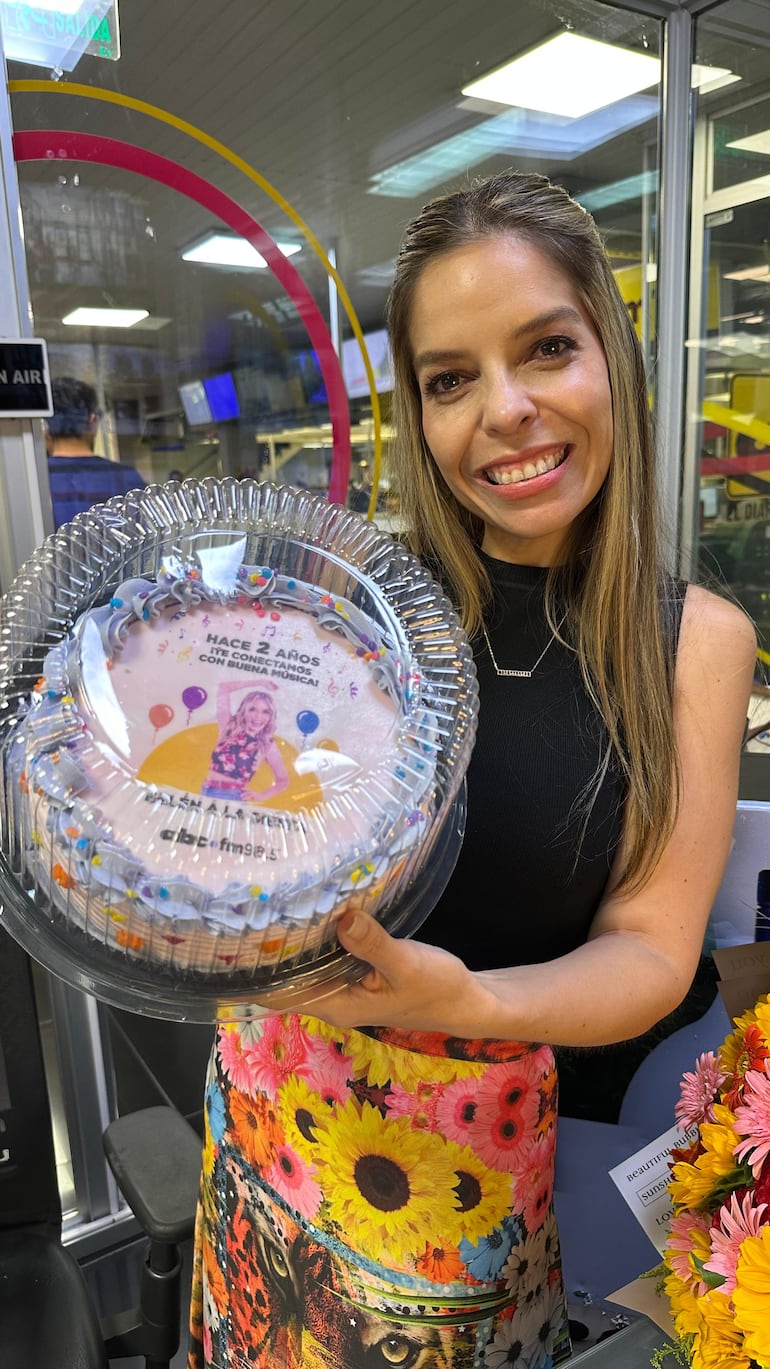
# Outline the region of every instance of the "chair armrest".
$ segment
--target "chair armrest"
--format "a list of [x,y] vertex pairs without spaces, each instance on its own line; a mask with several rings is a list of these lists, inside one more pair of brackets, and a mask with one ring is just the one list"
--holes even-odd
[[172,1107],[156,1106],[125,1115],[113,1121],[104,1132],[103,1143],[106,1156],[119,1188],[146,1234],[153,1240],[177,1244],[192,1237],[201,1169],[201,1139],[183,1116]]

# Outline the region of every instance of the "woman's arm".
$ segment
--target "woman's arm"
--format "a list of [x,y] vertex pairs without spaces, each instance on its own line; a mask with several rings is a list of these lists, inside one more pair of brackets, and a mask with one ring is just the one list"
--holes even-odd
[[230,723],[232,715],[230,705],[230,695],[237,691],[245,688],[243,681],[230,680],[221,682],[217,685],[216,704],[216,718],[220,734],[220,739]]
[[[343,918],[339,940],[374,968],[361,984],[318,1004],[318,1013],[338,1025],[387,1025],[446,1031],[457,1035],[545,1041],[567,1045],[601,1045],[638,1035],[679,1004],[694,977],[708,915],[723,873],[734,825],[740,751],[756,651],[753,628],[739,609],[695,587],[686,596],[675,676],[674,718],[681,772],[680,807],[674,830],[655,870],[641,889],[631,896],[609,891],[596,913],[587,944],[547,964],[473,973],[448,953],[414,942],[394,940],[370,918],[358,918],[352,931]],[[516,889],[501,890],[501,896],[515,903]]]

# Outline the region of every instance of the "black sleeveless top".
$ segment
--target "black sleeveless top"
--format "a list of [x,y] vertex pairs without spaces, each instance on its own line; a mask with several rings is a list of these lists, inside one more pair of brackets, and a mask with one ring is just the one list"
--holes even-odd
[[[583,944],[602,896],[621,835],[625,784],[617,763],[610,761],[596,797],[589,799],[607,747],[606,727],[586,692],[575,653],[553,639],[531,679],[498,677],[482,634],[473,642],[481,699],[477,739],[468,771],[468,817],[464,841],[455,871],[440,902],[417,933],[420,939],[454,952],[473,970],[549,961]],[[552,637],[543,611],[547,569],[508,564],[483,556],[493,584],[494,603],[487,615],[487,630],[499,668],[531,669]],[[677,634],[682,602],[678,596],[677,622],[671,626]]]

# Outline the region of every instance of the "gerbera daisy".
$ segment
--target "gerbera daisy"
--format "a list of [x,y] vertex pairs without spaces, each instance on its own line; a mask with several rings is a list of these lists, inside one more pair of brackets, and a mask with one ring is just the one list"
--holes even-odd
[[348,1094],[348,1082],[352,1077],[352,1063],[350,1057],[343,1052],[341,1041],[307,1038],[307,1056],[297,1067],[297,1073],[306,1080],[310,1088],[316,1091],[328,1102],[345,1102]]
[[727,1175],[734,1174],[737,1168],[734,1151],[737,1136],[733,1129],[734,1115],[725,1107],[716,1103],[714,1110],[716,1120],[714,1124],[704,1123],[701,1129],[703,1152],[692,1165],[680,1163],[674,1164],[672,1172],[673,1177],[669,1190],[676,1207],[700,1207],[723,1182]]
[[503,1170],[512,1169],[516,1162],[516,1155],[525,1141],[532,1139],[539,1108],[539,1096],[535,1089],[520,1090],[510,1075],[506,1082],[510,1087],[507,1095],[509,1103],[495,1111],[490,1105],[489,1094],[487,1104],[483,1108],[480,1102],[482,1085],[479,1090],[474,1118],[469,1129],[468,1142],[488,1165]]
[[420,1082],[413,1091],[398,1086],[392,1086],[387,1099],[387,1110],[390,1115],[408,1117],[414,1129],[437,1131],[437,1105],[440,1094],[445,1086],[440,1083]]
[[448,1243],[436,1243],[426,1241],[424,1252],[416,1259],[417,1272],[433,1282],[444,1284],[450,1284],[461,1279],[465,1271],[458,1249]]
[[461,1145],[467,1145],[469,1141],[469,1131],[475,1117],[478,1083],[477,1079],[460,1079],[444,1087],[436,1105],[436,1116],[439,1127],[445,1136]]
[[522,1212],[530,1236],[541,1227],[550,1209],[553,1191],[555,1145],[555,1133],[550,1133],[544,1137],[534,1136],[527,1138],[512,1161],[511,1166],[515,1204]]
[[501,1114],[510,1114],[516,1117],[522,1127],[531,1129],[538,1118],[539,1110],[539,1092],[540,1072],[532,1069],[529,1055],[519,1060],[492,1067],[480,1083],[477,1098],[477,1119],[493,1120]]
[[[730,1088],[723,1093],[724,1104],[734,1111],[742,1100],[745,1084],[745,1075],[754,1070],[762,1071],[765,1067],[765,1063],[770,1057],[770,1050],[765,1036],[755,1021],[749,1021],[741,1032],[736,1032],[720,1049],[720,1059],[724,1068],[733,1078]],[[744,1019],[738,1019],[739,1023]]]
[[767,1204],[756,1205],[751,1192],[744,1192],[742,1199],[734,1191],[719,1210],[719,1225],[710,1229],[711,1256],[705,1263],[705,1269],[723,1276],[725,1281],[719,1288],[724,1295],[731,1295],[735,1286],[735,1271],[742,1243],[746,1236],[759,1234]]
[[399,1266],[408,1267],[409,1260],[423,1250],[429,1233],[447,1230],[454,1211],[456,1177],[443,1140],[428,1132],[413,1131],[407,1118],[383,1118],[377,1108],[352,1100],[336,1112],[333,1126],[319,1137],[317,1160],[319,1180],[328,1198],[329,1214],[352,1247],[373,1258],[381,1258],[384,1248]]
[[548,1288],[539,1317],[536,1344],[536,1353],[530,1357],[530,1369],[545,1369],[560,1342],[565,1342],[568,1335],[568,1326],[567,1311],[562,1288],[560,1283]]
[[236,1026],[228,1025],[221,1028],[218,1033],[217,1049],[223,1071],[234,1087],[245,1093],[255,1093],[258,1086],[250,1053],[243,1048],[241,1033]]
[[257,1087],[274,1099],[282,1083],[297,1071],[306,1059],[308,1042],[297,1018],[291,1015],[283,1016],[273,1015],[264,1020],[262,1032],[258,1040],[248,1047],[247,1054]]
[[290,1206],[309,1219],[314,1217],[320,1204],[322,1196],[321,1190],[314,1178],[315,1170],[313,1166],[309,1165],[288,1145],[285,1144],[276,1148],[272,1164],[263,1171],[264,1180],[283,1197]]
[[747,1237],[742,1245],[736,1269],[736,1287],[732,1296],[737,1326],[744,1332],[746,1353],[765,1366],[770,1362],[770,1225],[765,1225],[758,1235]]
[[707,1286],[693,1260],[704,1261],[711,1255],[711,1230],[709,1221],[705,1216],[695,1212],[685,1211],[671,1219],[666,1248],[666,1258],[668,1266],[682,1282],[686,1284],[699,1296],[706,1292]]
[[518,1321],[514,1318],[503,1323],[485,1349],[484,1364],[490,1369],[529,1369],[529,1351],[533,1348],[522,1339]]
[[460,1241],[459,1252],[466,1266],[475,1279],[485,1283],[496,1281],[509,1257],[513,1242],[513,1231],[501,1224],[472,1242],[465,1238]]
[[270,1164],[277,1148],[284,1143],[285,1137],[274,1106],[264,1094],[248,1095],[232,1089],[229,1098],[229,1106],[235,1137],[246,1159],[254,1166],[261,1168]]
[[680,1098],[675,1107],[675,1115],[678,1121],[689,1127],[706,1121],[711,1122],[715,1121],[714,1104],[719,1088],[726,1077],[713,1051],[701,1053],[696,1063],[694,1071],[684,1073],[680,1087]]
[[753,1176],[757,1179],[770,1152],[770,1078],[765,1071],[752,1070],[745,1075],[745,1087],[743,1101],[735,1111],[734,1131],[746,1138],[735,1149],[734,1153],[737,1160],[750,1160]]
[[699,1336],[703,1323],[698,1297],[688,1283],[683,1282],[676,1274],[672,1273],[664,1279],[664,1288],[669,1301],[677,1335],[681,1338],[693,1335]]

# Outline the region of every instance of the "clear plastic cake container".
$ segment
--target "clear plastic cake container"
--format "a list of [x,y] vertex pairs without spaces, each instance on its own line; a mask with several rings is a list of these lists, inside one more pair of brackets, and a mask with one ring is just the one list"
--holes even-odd
[[363,971],[338,943],[334,924],[347,909],[365,908],[396,934],[411,934],[434,907],[455,863],[464,828],[463,781],[475,734],[477,694],[471,651],[448,601],[419,562],[363,518],[302,491],[250,481],[208,480],[138,490],[77,518],[49,539],[20,572],[3,603],[0,675],[3,831],[0,882],[3,926],[41,963],[67,981],[121,1007],[163,1017],[207,1021],[307,1003]]

